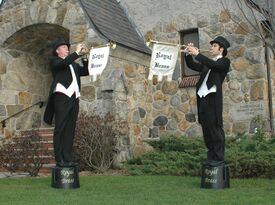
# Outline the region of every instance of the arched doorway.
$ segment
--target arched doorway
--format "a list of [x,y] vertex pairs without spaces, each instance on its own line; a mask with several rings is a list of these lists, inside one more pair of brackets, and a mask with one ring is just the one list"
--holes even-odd
[[40,101],[45,101],[47,100],[49,88],[52,80],[52,75],[49,66],[49,58],[52,52],[51,45],[52,41],[57,37],[62,37],[66,40],[69,40],[69,30],[61,26],[47,23],[43,23],[39,24],[34,24],[23,28],[16,32],[4,41],[0,48],[1,62],[0,77],[1,75],[0,88],[0,111],[0,121],[14,115],[22,110],[25,110],[6,121],[6,126],[2,133],[7,137],[12,134],[17,130],[25,130],[35,128],[46,127],[42,120],[44,109],[45,106],[41,108],[37,106],[30,107]]

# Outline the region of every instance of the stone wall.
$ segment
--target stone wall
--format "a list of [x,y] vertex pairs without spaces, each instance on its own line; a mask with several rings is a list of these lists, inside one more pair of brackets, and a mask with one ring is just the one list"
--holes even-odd
[[[112,113],[115,117],[115,125],[117,132],[119,153],[117,157],[117,163],[141,154],[151,149],[143,141],[147,139],[157,139],[161,136],[172,134],[176,136],[186,135],[190,137],[202,135],[200,126],[197,121],[196,95],[194,87],[184,88],[179,88],[181,66],[180,57],[176,66],[176,71],[171,82],[163,81],[158,83],[155,77],[152,82],[147,80],[149,70],[150,56],[118,46],[111,54],[107,68],[96,82],[91,82],[90,77],[86,77],[82,79],[81,111],[102,115]],[[225,130],[227,135],[251,131],[257,126],[253,120],[258,114],[262,114],[265,121],[268,116],[268,104],[266,66],[264,56],[264,49],[261,42],[235,24],[222,8],[215,6],[215,1],[184,1],[176,0],[173,5],[167,1],[144,1],[125,0],[127,8],[144,36],[163,41],[178,43],[180,39],[179,31],[195,28],[199,30],[200,49],[209,49],[209,41],[219,34],[228,38],[231,43],[229,54],[231,61],[231,71],[223,86],[224,94],[224,120]],[[105,40],[100,39],[90,26],[76,0],[65,1],[57,0],[40,0],[30,1],[17,0],[7,2],[6,8],[0,12],[0,31],[3,36],[0,40],[1,49],[0,70],[0,119],[7,117],[13,112],[29,105],[37,99],[46,99],[51,77],[46,61],[50,51],[50,47],[39,49],[43,44],[47,45],[58,35],[64,35],[71,41],[73,50],[75,44],[83,41],[89,46],[103,43]],[[45,126],[41,121],[42,112],[39,108],[35,108],[19,116],[8,123],[8,127],[0,133],[0,136],[11,136],[14,130],[34,127]],[[33,38],[26,38],[26,30],[36,32]],[[141,12],[152,11],[153,7],[157,9],[153,16],[148,16]],[[242,21],[238,15],[232,13],[231,17],[238,21]],[[275,93],[274,75],[272,75],[273,97]],[[274,61],[271,73],[274,73]],[[16,11],[16,16],[11,14]],[[242,26],[247,26],[243,21]],[[32,41],[35,37],[38,41]]]
[[[47,100],[49,88],[52,80],[52,77],[49,66],[49,57],[51,54],[51,42],[57,37],[61,36],[70,41],[73,49],[76,43],[83,42],[92,43],[86,39],[92,36],[96,38],[96,34],[90,31],[89,25],[85,18],[84,14],[76,0],[67,2],[59,0],[53,0],[43,1],[39,0],[31,1],[16,0],[14,1],[6,1],[0,13],[0,34],[1,32],[0,47],[0,120],[5,119],[22,110],[38,102]],[[1,128],[0,137],[8,138],[14,135],[14,131],[43,127],[47,126],[42,120],[45,106],[41,109],[37,105],[6,121],[6,128]]]
[[[0,105],[1,108],[0,117],[1,120],[13,115],[18,112],[31,106],[41,101],[45,101],[45,98],[48,94],[48,86],[51,80],[51,74],[49,69],[44,69],[45,67],[40,65],[38,60],[28,53],[23,52],[19,53],[17,57],[12,56],[3,51],[1,53],[1,59],[5,62],[7,62],[6,66],[1,66],[4,68],[4,72],[2,72],[1,76]],[[32,128],[38,128],[42,126],[42,111],[37,104],[36,106],[26,110],[25,112],[16,116],[12,118],[6,122],[6,127],[2,130],[2,134],[7,138],[11,137],[15,130],[24,130]]]
[[143,141],[150,139],[158,139],[162,135],[168,135],[173,134],[177,136],[185,134],[188,136],[201,136],[201,130],[199,126],[196,122],[196,96],[193,88],[183,89],[178,89],[179,85],[177,79],[170,82],[164,81],[158,82],[156,77],[152,82],[148,80],[150,56],[126,49],[120,46],[111,52],[109,64],[100,77],[95,83],[89,81],[89,77],[85,77],[83,80],[81,102],[81,110],[88,112],[103,115],[110,111],[115,117],[115,123],[119,138],[119,142],[118,146],[120,153],[118,156],[118,161],[123,161],[132,157],[137,156],[152,149]]
[[[137,2],[132,0],[122,0],[123,4],[128,10],[132,18],[138,27],[145,36],[161,41],[166,41],[174,43],[178,43],[180,39],[179,31],[198,28],[199,32],[199,44],[201,49],[209,49],[209,41],[218,35],[222,35],[228,38],[231,43],[231,47],[229,53],[229,57],[231,60],[231,70],[224,84],[224,120],[225,130],[228,135],[243,132],[253,131],[256,125],[253,120],[257,115],[261,115],[264,121],[268,120],[268,112],[274,110],[268,107],[268,95],[265,53],[263,45],[261,41],[242,28],[248,28],[248,25],[244,19],[241,19],[241,14],[232,1],[226,1],[229,8],[232,12],[229,17],[219,1],[192,1],[184,2],[177,0],[168,2],[163,0],[158,1],[156,0],[150,1],[142,0]],[[272,92],[274,93],[274,67],[273,65],[272,78]],[[177,66],[177,71],[181,70],[180,63],[180,57]],[[194,89],[189,87],[188,91],[194,95]],[[240,26],[233,22],[240,22]],[[273,96],[273,109],[274,107],[274,95]],[[174,79],[181,76],[177,75]],[[196,114],[196,110],[192,113]]]

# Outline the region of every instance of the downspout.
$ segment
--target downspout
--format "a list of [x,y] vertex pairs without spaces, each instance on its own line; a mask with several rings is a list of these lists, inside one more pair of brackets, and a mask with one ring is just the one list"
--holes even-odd
[[267,66],[267,72],[268,90],[268,97],[269,113],[270,131],[273,135],[274,133],[274,125],[273,110],[273,106],[272,89],[271,69],[270,56],[270,50],[266,44],[265,45],[265,58]]
[[[271,127],[270,125],[272,135],[274,136],[275,133],[274,128],[273,110],[273,106],[272,89],[272,80],[271,75],[272,77],[271,70],[271,65],[269,56],[266,57],[268,57],[267,66],[267,75],[268,79],[269,99],[270,117],[270,121]],[[271,7],[271,16],[270,20],[272,32],[272,37],[273,41],[275,40],[275,21],[274,17],[275,11],[275,1],[273,0],[269,1],[268,0],[268,5],[269,9]],[[273,47],[272,49],[273,59],[275,56],[274,47],[274,41],[273,43]],[[267,55],[271,54],[270,53],[270,50],[266,45]],[[271,6],[270,5],[271,2]]]

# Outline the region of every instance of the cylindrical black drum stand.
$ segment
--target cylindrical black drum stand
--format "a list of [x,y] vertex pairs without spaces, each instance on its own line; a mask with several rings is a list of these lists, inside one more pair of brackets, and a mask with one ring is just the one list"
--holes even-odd
[[78,167],[76,166],[73,166],[69,167],[53,167],[52,170],[52,182],[51,186],[54,188],[72,189],[81,187],[80,186],[79,181]]
[[220,189],[229,188],[230,186],[229,167],[229,166],[223,163],[223,164],[216,166],[206,165],[202,165],[201,187],[201,188],[216,189]]

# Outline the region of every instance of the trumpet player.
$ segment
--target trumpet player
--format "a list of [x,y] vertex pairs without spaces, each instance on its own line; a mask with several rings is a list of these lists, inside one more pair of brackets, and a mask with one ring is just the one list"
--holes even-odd
[[49,124],[52,124],[53,116],[55,120],[55,124],[53,141],[54,145],[54,153],[57,166],[62,167],[74,166],[77,165],[73,162],[72,153],[73,142],[77,118],[79,110],[79,101],[81,85],[80,76],[84,76],[88,75],[88,60],[82,60],[83,66],[81,66],[74,61],[83,55],[85,47],[83,44],[78,44],[74,52],[70,54],[69,52],[70,44],[66,42],[63,38],[58,38],[53,43],[52,57],[50,59],[50,66],[53,77],[53,81],[50,88],[49,96],[47,106],[44,115],[44,121]]
[[[198,114],[198,118],[202,128],[204,141],[208,150],[207,155],[207,160],[203,163],[212,166],[217,166],[224,163],[225,136],[223,128],[223,118],[222,120],[223,103],[222,84],[229,70],[230,64],[230,60],[226,58],[227,50],[230,46],[230,44],[223,36],[219,36],[210,42],[211,46],[211,51],[213,55],[213,60],[201,54],[198,48],[194,47],[192,43],[189,43],[186,48],[187,53],[185,56],[186,64],[191,69],[200,72],[200,78],[196,86]],[[193,56],[198,62],[194,62]]]

